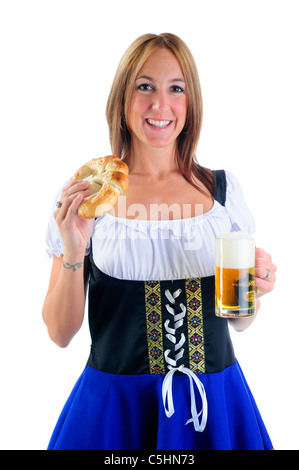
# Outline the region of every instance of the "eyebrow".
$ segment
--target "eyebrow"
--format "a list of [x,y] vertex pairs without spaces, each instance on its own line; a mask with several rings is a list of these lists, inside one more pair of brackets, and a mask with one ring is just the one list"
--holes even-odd
[[[154,82],[155,81],[154,78],[151,77],[146,75],[142,75],[142,76],[136,78],[136,80],[143,79],[149,80]],[[173,78],[175,79],[171,79],[170,82],[171,83],[177,82],[186,83],[184,79],[180,78]]]

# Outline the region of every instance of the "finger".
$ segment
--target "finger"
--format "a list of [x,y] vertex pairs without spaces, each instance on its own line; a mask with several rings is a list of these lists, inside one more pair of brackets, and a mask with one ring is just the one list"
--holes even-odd
[[270,278],[261,277],[256,275],[255,280],[255,286],[259,293],[259,296],[263,295],[270,292],[274,289],[274,287],[276,280],[276,275],[274,271],[270,273]]
[[67,215],[72,217],[76,215],[77,215],[79,207],[81,204],[84,198],[82,193],[78,193],[74,198],[70,206],[69,205],[68,213]]
[[[270,277],[271,279],[271,271],[270,269],[265,267],[266,266],[260,266],[262,267],[257,267],[255,270],[255,276],[260,278],[263,279],[268,280],[270,278],[268,277],[270,271]],[[269,278],[267,279],[266,279],[267,277]]]
[[[56,221],[58,224],[66,218],[68,211],[71,205],[76,197],[82,193],[75,193],[65,198],[61,201],[62,203],[61,207],[57,208],[55,212],[54,213],[54,217]],[[83,196],[81,196],[82,198],[83,200]]]
[[271,259],[271,255],[261,248],[257,247],[255,251],[255,257],[258,258]]
[[258,299],[262,297],[263,295],[267,294],[267,292],[263,290],[263,289],[256,286],[255,289],[255,293],[256,299]]
[[[83,199],[91,195],[92,193],[88,186],[88,188],[84,189],[86,185],[78,185],[80,186],[76,186],[76,188],[72,188],[70,194],[65,194],[65,196],[60,198],[60,202],[62,203],[63,209],[61,212],[61,215],[65,215],[65,210],[70,206],[74,199],[78,194],[82,194],[83,198]],[[87,185],[89,186],[89,182]]]
[[264,266],[268,268],[272,265],[272,257],[268,254],[264,252],[262,255],[260,252],[256,252],[255,261],[255,266],[258,267]]
[[269,268],[263,267],[257,268],[255,269],[255,273],[256,279],[258,278],[263,280],[269,283],[270,282],[271,282],[275,283],[276,279],[276,266],[272,264],[272,265],[269,266]]
[[79,180],[77,181],[72,181],[67,185],[65,187],[62,192],[62,199],[66,197],[68,197],[80,191],[86,191],[89,186],[89,182],[85,180]]
[[276,265],[272,262],[272,259],[270,255],[266,258],[256,258],[255,262],[255,266],[256,270],[255,269],[256,276],[263,278],[269,277],[269,272],[270,274],[275,274],[277,270],[277,269]]
[[274,287],[274,282],[270,282],[266,280],[259,278],[256,277],[255,280],[255,288],[257,291],[259,295],[258,295],[259,297],[268,293],[272,291]]

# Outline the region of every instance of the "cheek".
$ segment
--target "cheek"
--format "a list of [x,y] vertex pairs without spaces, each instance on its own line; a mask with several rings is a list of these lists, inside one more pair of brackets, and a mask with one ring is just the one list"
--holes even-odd
[[131,106],[131,113],[132,115],[136,115],[136,117],[140,116],[148,107],[149,106],[147,97],[142,96],[135,96],[137,97],[133,98]]
[[129,108],[127,119],[127,126],[128,124],[131,128],[132,124],[134,127],[134,122],[136,123],[144,113],[148,107],[148,104],[146,98],[139,96],[137,97],[133,97]]
[[183,116],[187,114],[187,105],[188,101],[186,96],[182,96],[175,104],[175,108],[178,114],[179,115]]
[[187,99],[184,99],[177,103],[176,104],[175,108],[176,116],[181,120],[185,122],[187,114]]

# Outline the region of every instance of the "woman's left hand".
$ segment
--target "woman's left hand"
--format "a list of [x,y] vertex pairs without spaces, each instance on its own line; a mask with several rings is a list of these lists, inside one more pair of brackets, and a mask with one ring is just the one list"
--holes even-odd
[[262,249],[260,248],[256,248],[255,257],[255,277],[256,297],[259,298],[264,295],[272,291],[274,287],[276,280],[276,273],[277,267],[273,264],[271,256]]

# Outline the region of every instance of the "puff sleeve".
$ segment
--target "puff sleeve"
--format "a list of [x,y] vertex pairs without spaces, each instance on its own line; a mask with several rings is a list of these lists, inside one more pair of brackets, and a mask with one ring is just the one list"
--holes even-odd
[[254,233],[256,229],[255,221],[245,201],[243,193],[240,184],[234,175],[226,171],[227,189],[225,207],[226,210],[231,222],[231,232],[240,231],[244,231],[250,234]]

